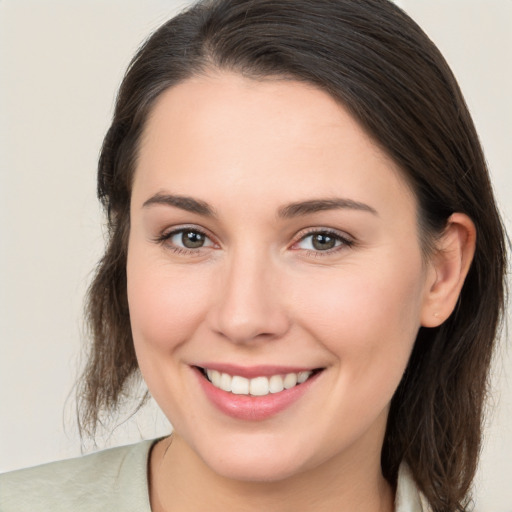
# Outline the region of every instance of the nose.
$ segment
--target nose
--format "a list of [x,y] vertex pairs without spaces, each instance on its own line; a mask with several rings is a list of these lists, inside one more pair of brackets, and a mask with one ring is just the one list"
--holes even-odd
[[240,251],[226,260],[224,269],[219,274],[219,287],[215,302],[209,312],[210,327],[220,335],[235,343],[240,344],[266,340],[277,339],[282,336],[288,331],[290,323],[284,303],[284,298],[280,284],[282,280],[278,266],[262,254],[259,255],[253,251]]

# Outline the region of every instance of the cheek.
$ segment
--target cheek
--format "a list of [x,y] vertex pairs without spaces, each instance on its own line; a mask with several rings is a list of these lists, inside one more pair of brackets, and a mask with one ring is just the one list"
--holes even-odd
[[134,343],[138,353],[145,347],[158,352],[169,352],[187,340],[206,313],[208,300],[206,278],[201,272],[189,272],[166,263],[139,253],[135,248],[129,255],[127,267],[127,278],[128,298]]
[[420,257],[407,265],[399,257],[382,261],[381,265],[350,266],[335,272],[315,276],[314,282],[307,283],[296,295],[305,297],[299,314],[303,327],[316,337],[335,357],[339,365],[344,367],[343,375],[348,379],[363,376],[388,378],[393,382],[400,379],[409,357],[419,328],[423,291],[423,271]]

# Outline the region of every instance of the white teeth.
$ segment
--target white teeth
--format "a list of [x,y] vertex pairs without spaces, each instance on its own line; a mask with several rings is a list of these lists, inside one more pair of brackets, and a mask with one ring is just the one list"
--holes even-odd
[[285,376],[284,383],[284,387],[285,389],[289,389],[296,386],[297,382],[297,374],[293,373],[290,373]]
[[269,383],[269,389],[271,393],[276,393],[280,392],[284,390],[284,385],[283,378],[279,375],[275,375],[270,378]]
[[298,374],[297,382],[300,384],[304,382],[308,379],[311,374],[312,373],[307,371],[303,371]]
[[234,394],[242,394],[246,395],[249,394],[249,379],[244,378],[239,376],[234,376],[232,377],[231,386],[231,392]]
[[258,396],[266,396],[269,392],[269,382],[268,378],[264,377],[258,377],[250,380],[250,386],[249,390],[251,395]]
[[211,380],[213,384],[217,387],[220,387],[221,376],[220,372],[216,371],[217,370],[212,370],[211,375]]
[[228,392],[231,392],[232,388],[232,380],[231,376],[225,373],[221,373],[220,387],[221,389]]
[[271,393],[278,393],[286,389],[290,389],[294,387],[298,384],[302,384],[312,375],[312,371],[304,371],[297,373],[289,373],[285,375],[274,375],[269,378],[263,376],[249,379],[239,376],[232,376],[226,373],[222,373],[216,370],[206,369],[206,374],[211,383],[216,387],[230,393],[241,395],[265,396]]

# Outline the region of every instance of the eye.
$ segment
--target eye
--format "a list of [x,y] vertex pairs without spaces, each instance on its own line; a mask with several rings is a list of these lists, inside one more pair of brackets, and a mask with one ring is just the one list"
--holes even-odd
[[212,247],[215,245],[211,239],[201,230],[194,228],[181,228],[164,234],[156,239],[157,242],[170,246],[170,248],[177,252],[188,251],[195,251],[207,247]]
[[326,252],[335,250],[340,247],[345,246],[350,246],[354,243],[347,238],[340,235],[340,234],[330,231],[316,231],[303,236],[298,242],[294,244],[293,249],[298,249],[316,252]]
[[189,229],[185,229],[174,233],[169,239],[172,244],[178,247],[182,247],[188,249],[197,249],[203,247],[208,246],[213,244],[209,238],[203,233],[199,231]]

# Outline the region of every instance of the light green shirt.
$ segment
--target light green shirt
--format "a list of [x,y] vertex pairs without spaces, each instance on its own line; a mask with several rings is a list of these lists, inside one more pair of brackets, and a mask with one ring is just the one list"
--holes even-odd
[[[107,450],[86,456],[7,473],[0,475],[0,512],[94,512],[98,511],[121,512],[151,512],[148,485],[148,459],[150,450],[155,441],[151,440],[132,445]],[[399,474],[396,499],[395,512],[428,512],[429,508],[417,489],[406,466],[401,466]]]

